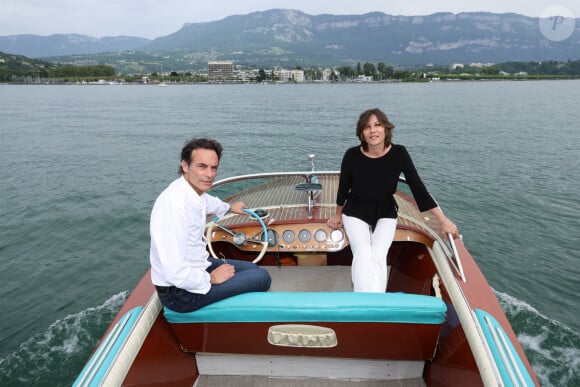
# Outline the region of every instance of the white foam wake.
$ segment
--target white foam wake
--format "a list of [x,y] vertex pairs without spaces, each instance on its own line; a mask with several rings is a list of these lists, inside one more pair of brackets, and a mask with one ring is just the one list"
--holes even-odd
[[46,331],[35,334],[19,346],[17,350],[0,359],[0,385],[36,385],[43,384],[50,385],[50,380],[62,382],[64,375],[71,375],[71,382],[84,364],[99,339],[127,298],[128,292],[124,291],[114,295],[98,306],[89,308],[56,321],[49,326]]

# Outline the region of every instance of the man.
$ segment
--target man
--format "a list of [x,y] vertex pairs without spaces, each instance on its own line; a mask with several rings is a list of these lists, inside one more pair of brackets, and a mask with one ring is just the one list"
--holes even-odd
[[232,260],[224,261],[210,257],[206,249],[204,233],[207,213],[222,216],[229,211],[243,215],[244,202],[237,202],[230,205],[207,193],[211,188],[217,173],[222,151],[221,145],[213,139],[194,138],[185,144],[181,152],[180,177],[171,183],[158,197],[153,207],[150,222],[151,245],[150,249],[151,277],[163,305],[177,312],[189,312],[223,299],[242,293],[268,290],[271,282],[270,273],[251,262]]

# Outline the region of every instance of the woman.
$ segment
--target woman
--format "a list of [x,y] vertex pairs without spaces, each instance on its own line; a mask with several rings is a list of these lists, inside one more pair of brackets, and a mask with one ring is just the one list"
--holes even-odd
[[352,276],[355,292],[386,292],[389,270],[386,257],[393,240],[396,228],[397,206],[393,196],[396,190],[399,177],[403,172],[421,212],[430,211],[441,223],[443,233],[458,236],[457,226],[446,217],[428,192],[421,180],[405,147],[391,143],[393,125],[379,108],[362,112],[357,123],[356,134],[362,144],[348,149],[343,157],[336,202],[336,214],[327,221],[330,228],[337,229],[344,227],[353,253]]

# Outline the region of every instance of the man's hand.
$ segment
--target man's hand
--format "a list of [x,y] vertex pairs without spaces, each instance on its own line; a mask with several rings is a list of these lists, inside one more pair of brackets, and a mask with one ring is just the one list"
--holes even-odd
[[235,276],[235,270],[233,265],[227,264],[222,264],[210,273],[210,284],[220,284],[225,282],[231,278]]
[[242,215],[246,213],[242,210],[247,207],[245,205],[243,202],[235,202],[237,203],[233,203],[230,207],[230,211],[234,213]]

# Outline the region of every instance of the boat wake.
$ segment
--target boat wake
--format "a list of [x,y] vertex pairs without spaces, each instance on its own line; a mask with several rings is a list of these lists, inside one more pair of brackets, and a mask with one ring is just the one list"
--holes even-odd
[[505,293],[495,291],[499,301],[515,331],[522,346],[542,386],[580,386],[580,333],[561,323],[542,314],[536,309],[523,301]]
[[7,386],[53,386],[62,385],[62,381],[66,379],[70,380],[69,385],[73,382],[103,333],[127,298],[129,291],[123,291],[113,296],[97,307],[92,307],[80,312],[66,317],[51,324],[46,331],[36,334],[20,345],[17,350],[0,359],[0,385]]

